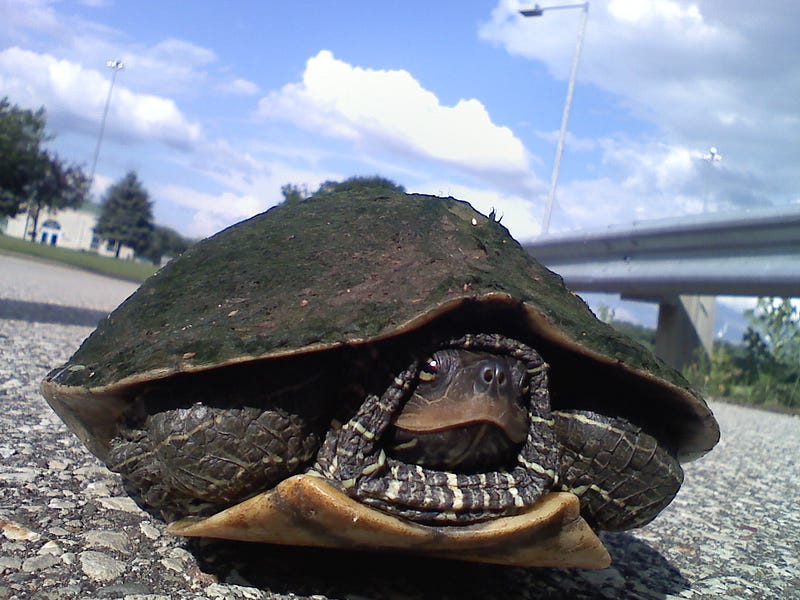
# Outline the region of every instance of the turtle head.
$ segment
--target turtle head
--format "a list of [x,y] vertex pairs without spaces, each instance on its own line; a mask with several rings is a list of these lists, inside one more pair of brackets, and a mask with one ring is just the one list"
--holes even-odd
[[526,402],[528,395],[528,379],[524,363],[507,355],[453,348],[445,348],[434,353],[421,364],[418,385],[393,423],[388,450],[391,455],[405,462],[433,469],[455,472],[477,472],[507,466],[513,462],[528,432],[528,414]]

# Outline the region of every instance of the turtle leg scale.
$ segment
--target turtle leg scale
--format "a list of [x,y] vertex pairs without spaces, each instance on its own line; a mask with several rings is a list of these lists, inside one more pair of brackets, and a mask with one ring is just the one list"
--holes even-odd
[[595,528],[607,530],[623,530],[641,526],[649,522],[672,501],[683,481],[683,473],[679,462],[651,436],[636,426],[620,418],[614,418],[587,411],[553,411],[556,433],[563,450],[560,469],[560,486],[566,491],[571,491],[581,499],[582,513]]
[[108,460],[109,468],[122,474],[129,488],[144,506],[158,509],[168,519],[177,514],[199,513],[232,504],[260,491],[297,472],[314,456],[319,445],[318,436],[311,431],[303,418],[280,409],[267,409],[252,407],[220,408],[197,403],[185,408],[172,409],[149,415],[139,427],[122,427],[120,437],[113,441]]

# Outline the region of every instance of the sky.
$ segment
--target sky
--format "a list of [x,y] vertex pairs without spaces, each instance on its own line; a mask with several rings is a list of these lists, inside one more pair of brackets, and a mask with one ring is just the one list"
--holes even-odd
[[[520,242],[539,237],[581,13],[580,9],[546,10],[540,18],[521,18],[516,0],[368,2],[364,1],[253,2],[68,0],[0,0],[0,95],[25,108],[46,107],[53,148],[63,158],[90,170],[112,74],[105,62],[120,59],[126,67],[116,75],[93,188],[97,201],[109,185],[134,169],[153,200],[155,220],[193,238],[205,236],[281,202],[281,186],[290,183],[315,191],[321,182],[359,175],[383,175],[414,192],[458,196],[486,214],[493,208]],[[738,0],[597,0],[590,7],[550,230],[551,234],[710,211],[737,211],[800,202],[800,35],[800,3],[790,0],[755,3]],[[719,162],[704,159],[712,146],[718,149]],[[564,3],[541,1],[544,8]]]

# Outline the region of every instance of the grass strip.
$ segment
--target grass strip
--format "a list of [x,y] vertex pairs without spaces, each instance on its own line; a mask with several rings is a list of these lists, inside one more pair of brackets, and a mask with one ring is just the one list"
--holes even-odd
[[102,256],[89,252],[72,250],[49,245],[32,242],[0,234],[0,251],[15,253],[38,258],[44,260],[64,264],[104,275],[135,282],[141,282],[155,272],[159,268],[148,262],[128,261]]

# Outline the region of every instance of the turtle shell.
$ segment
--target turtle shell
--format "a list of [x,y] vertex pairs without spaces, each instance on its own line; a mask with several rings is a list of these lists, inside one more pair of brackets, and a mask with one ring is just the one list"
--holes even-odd
[[674,370],[637,343],[597,319],[581,299],[565,287],[561,278],[535,261],[499,223],[475,211],[468,203],[454,199],[396,192],[375,197],[351,192],[320,194],[304,201],[284,203],[200,242],[156,273],[99,325],[64,366],[50,372],[43,384],[44,395],[93,452],[103,458],[116,416],[124,407],[127,388],[180,373],[207,371],[229,365],[388,339],[435,322],[438,318],[461,313],[464,320],[479,319],[487,312],[504,310],[517,316],[511,334],[530,339],[550,365],[552,386],[576,398],[586,391],[569,389],[586,381],[614,390],[612,412],[655,414],[669,442],[682,460],[694,459],[712,449],[719,437],[718,426],[702,397]]
[[[392,191],[378,195],[351,189],[318,194],[307,200],[284,203],[198,243],[153,276],[102,322],[65,365],[50,372],[41,387],[50,405],[96,455],[105,459],[118,422],[138,389],[156,380],[199,373],[212,376],[219,369],[285,357],[335,351],[338,347],[394,343],[423,331],[434,331],[446,322],[479,332],[485,324],[534,347],[548,363],[552,401],[570,397],[573,407],[592,409],[601,403],[605,412],[648,423],[682,460],[698,458],[718,442],[719,427],[702,397],[676,372],[640,345],[598,320],[579,297],[566,288],[561,278],[535,261],[500,223],[459,200]],[[374,539],[408,540],[407,550],[419,551],[428,539],[428,553],[508,563],[566,566],[604,566],[608,559],[599,541],[578,515],[575,497],[556,494],[542,499],[544,508],[461,533],[434,531],[379,515],[305,475],[296,475],[262,498],[257,496],[208,519],[209,525],[173,524],[176,533],[303,544],[310,535],[316,545],[405,548]],[[500,547],[493,553],[463,551],[477,539],[505,539],[505,535],[528,541],[519,542],[528,554],[511,556]],[[319,539],[320,530],[337,531],[343,520],[362,526],[350,539]],[[588,539],[594,553],[585,563],[541,558],[555,554],[569,556]],[[254,534],[252,521],[259,510],[265,510],[270,535]],[[298,534],[296,510],[304,513],[309,529]],[[553,519],[564,522],[554,528],[567,537],[552,539]],[[295,531],[284,537],[284,524],[291,523]]]

